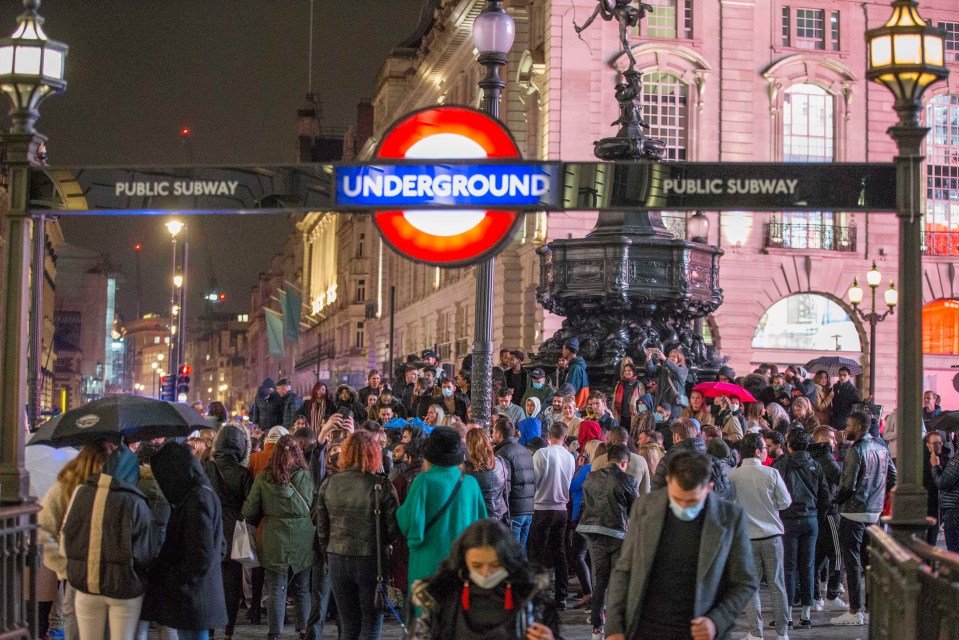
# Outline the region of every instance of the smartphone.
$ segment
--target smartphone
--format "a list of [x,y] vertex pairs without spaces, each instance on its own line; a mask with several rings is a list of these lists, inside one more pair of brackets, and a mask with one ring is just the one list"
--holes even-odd
[[344,419],[349,418],[353,418],[353,411],[348,408],[341,408],[338,412]]

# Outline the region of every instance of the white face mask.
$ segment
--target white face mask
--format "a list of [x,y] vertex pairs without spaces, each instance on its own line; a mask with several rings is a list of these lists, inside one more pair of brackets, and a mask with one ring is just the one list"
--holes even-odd
[[469,572],[469,578],[476,586],[482,589],[493,589],[505,580],[509,575],[506,568],[501,568],[501,569],[487,576],[483,576],[474,572]]

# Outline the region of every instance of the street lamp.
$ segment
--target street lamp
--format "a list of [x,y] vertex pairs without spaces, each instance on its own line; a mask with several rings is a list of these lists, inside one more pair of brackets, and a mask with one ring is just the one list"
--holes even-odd
[[[33,128],[39,117],[38,107],[46,97],[63,92],[67,85],[64,76],[67,45],[48,39],[42,28],[43,20],[37,13],[38,0],[24,0],[24,11],[18,18],[18,27],[11,37],[0,39],[0,89],[11,101],[10,130],[0,136],[0,141],[4,146],[10,204],[5,216],[3,263],[0,267],[0,282],[4,288],[0,345],[0,423],[7,434],[0,442],[0,500],[5,503],[22,503],[29,500],[29,478],[24,466],[24,430],[20,427],[25,421],[27,371],[22,364],[27,361],[29,313],[30,306],[29,275],[31,234],[44,234],[42,223],[32,221],[28,213],[32,167],[38,166],[38,151],[47,139]],[[26,626],[26,621],[17,615],[7,619],[8,628]],[[38,272],[34,287],[42,287],[42,275]],[[8,578],[13,585],[23,577],[16,575]],[[41,331],[36,331],[35,340],[40,340]],[[36,387],[33,398],[38,399]]]
[[687,222],[687,236],[692,242],[703,243],[708,243],[709,220],[701,211],[697,211]]
[[[166,222],[165,226],[172,238],[172,261],[173,287],[171,291],[170,322],[172,336],[176,336],[178,323],[181,327],[179,332],[182,336],[182,314],[186,296],[183,274],[186,270],[187,244],[184,239],[183,246],[183,262],[178,270],[177,237],[185,227],[185,223],[175,219]],[[182,344],[181,339],[171,339],[170,346],[170,354],[171,370],[175,370],[182,357]]]
[[898,294],[891,279],[884,296],[888,309],[883,314],[876,311],[876,290],[883,279],[874,260],[866,277],[867,283],[871,290],[871,311],[865,314],[859,306],[863,299],[863,290],[860,285],[858,277],[854,278],[853,284],[848,291],[848,298],[858,316],[865,322],[869,322],[870,332],[869,340],[870,344],[869,369],[869,393],[874,399],[876,394],[875,380],[876,362],[875,354],[876,344],[876,330],[877,324],[885,320],[893,311],[898,302]]
[[892,4],[893,14],[884,26],[865,32],[870,55],[867,77],[886,86],[893,94],[899,122],[888,130],[897,144],[897,216],[899,220],[899,281],[902,288],[902,303],[898,318],[897,391],[898,425],[902,432],[897,461],[899,475],[897,484],[893,491],[891,525],[894,534],[903,539],[924,530],[930,525],[926,513],[927,494],[923,486],[922,429],[921,413],[923,385],[921,340],[922,336],[921,197],[924,192],[922,177],[922,144],[929,130],[919,123],[923,92],[932,84],[947,77],[948,71],[944,64],[944,32],[933,27],[918,15],[916,0],[895,0]]
[[[480,424],[491,426],[492,396],[492,334],[495,258],[491,257],[478,263],[475,270],[476,284],[476,301],[474,321],[474,338],[472,354],[471,385],[471,419]],[[481,109],[490,116],[499,119],[500,94],[506,85],[499,74],[500,68],[508,62],[507,56],[515,37],[515,25],[513,19],[501,6],[500,0],[488,0],[486,8],[475,18],[472,29],[474,43],[479,53],[478,62],[486,68],[486,76],[478,82],[482,95]]]

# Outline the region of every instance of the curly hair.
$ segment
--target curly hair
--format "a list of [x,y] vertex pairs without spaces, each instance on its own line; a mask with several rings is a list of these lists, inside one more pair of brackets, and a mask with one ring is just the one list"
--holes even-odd
[[301,448],[293,436],[283,435],[276,443],[268,464],[267,468],[275,483],[284,486],[290,484],[293,473],[299,469],[306,469],[307,465],[303,456]]
[[378,473],[382,471],[383,460],[382,451],[376,441],[373,433],[365,430],[358,430],[345,439],[337,462],[340,469],[357,468],[364,473]]
[[468,460],[472,464],[476,471],[488,471],[495,468],[495,460],[493,447],[490,437],[484,429],[471,429],[466,434],[466,444],[468,455]]

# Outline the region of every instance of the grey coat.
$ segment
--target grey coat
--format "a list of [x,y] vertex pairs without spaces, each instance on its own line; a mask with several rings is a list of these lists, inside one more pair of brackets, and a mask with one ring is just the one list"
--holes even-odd
[[[694,609],[695,617],[708,616],[716,624],[718,640],[728,639],[739,614],[758,589],[745,515],[739,506],[719,499],[711,493],[707,498],[701,544],[697,562],[697,584]],[[605,631],[607,635],[621,633],[628,638],[635,637],[642,610],[646,590],[668,507],[668,491],[660,490],[643,496],[633,503],[629,525],[619,558],[610,577]],[[689,597],[686,593],[676,597]]]

